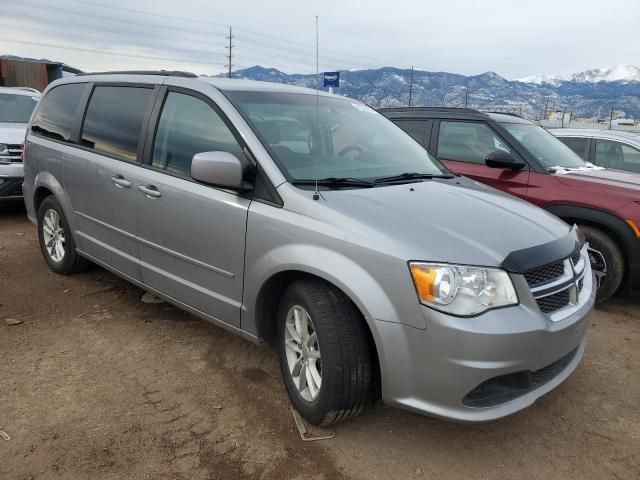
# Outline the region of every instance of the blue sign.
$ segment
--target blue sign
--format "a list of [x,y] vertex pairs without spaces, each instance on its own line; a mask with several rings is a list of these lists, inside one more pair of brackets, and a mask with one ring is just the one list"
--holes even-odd
[[336,72],[324,72],[324,87],[329,87],[327,86],[335,87],[339,87],[340,72],[338,71]]

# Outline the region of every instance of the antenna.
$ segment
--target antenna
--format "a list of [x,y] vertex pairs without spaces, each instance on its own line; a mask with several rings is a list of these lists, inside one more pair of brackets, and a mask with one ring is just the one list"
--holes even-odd
[[[319,65],[319,54],[318,15],[315,16],[316,30],[316,130],[316,134],[320,133],[319,132]],[[319,200],[320,197],[318,189],[318,164],[317,151],[314,154],[315,182],[315,191],[313,195],[313,200]]]

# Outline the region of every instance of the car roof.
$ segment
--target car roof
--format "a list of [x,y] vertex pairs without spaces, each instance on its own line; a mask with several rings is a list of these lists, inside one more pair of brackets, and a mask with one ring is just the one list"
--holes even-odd
[[122,82],[160,84],[168,77],[179,77],[187,81],[209,84],[221,91],[247,91],[310,94],[345,99],[345,97],[314,89],[292,85],[270,82],[220,77],[197,76],[188,72],[170,71],[122,71],[120,72],[106,72],[86,73],[82,75],[56,80],[56,85],[80,82]]
[[499,112],[484,112],[470,108],[458,107],[396,107],[392,108],[382,108],[378,111],[387,117],[396,119],[401,118],[438,118],[468,120],[492,120],[501,123],[518,123],[529,124],[533,122],[514,114]]
[[0,87],[0,93],[5,94],[9,94],[27,96],[33,97],[42,95],[39,92],[28,90],[27,87]]
[[564,137],[564,136],[579,137],[590,137],[608,139],[629,140],[633,140],[640,143],[640,131],[629,131],[600,129],[573,129],[567,128],[563,129],[554,128],[556,129],[549,129],[550,132],[557,136]]

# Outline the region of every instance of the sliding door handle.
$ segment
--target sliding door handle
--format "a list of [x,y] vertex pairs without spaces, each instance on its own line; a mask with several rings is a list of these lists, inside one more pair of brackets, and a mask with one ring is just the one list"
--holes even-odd
[[153,185],[148,185],[144,186],[142,185],[138,187],[138,190],[145,194],[148,198],[157,198],[162,196],[161,192]]

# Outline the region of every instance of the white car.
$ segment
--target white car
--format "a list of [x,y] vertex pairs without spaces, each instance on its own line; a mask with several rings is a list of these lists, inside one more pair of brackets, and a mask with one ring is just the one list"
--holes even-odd
[[635,173],[640,173],[640,131],[601,130],[593,129],[570,129],[550,129],[549,131],[557,137],[583,159],[594,164],[602,167],[615,169]]
[[36,90],[27,88],[18,88],[0,87],[0,200],[22,198],[23,167],[22,158],[22,152],[28,121],[40,97],[40,93]]

